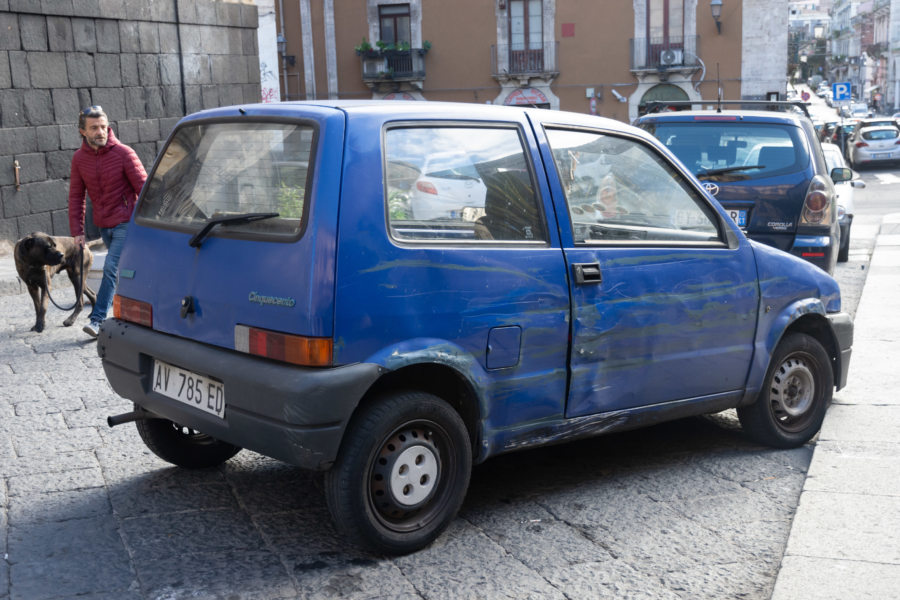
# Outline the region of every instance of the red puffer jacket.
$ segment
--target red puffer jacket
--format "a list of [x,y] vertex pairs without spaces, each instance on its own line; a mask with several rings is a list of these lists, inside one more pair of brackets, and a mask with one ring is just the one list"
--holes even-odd
[[81,148],[75,152],[72,161],[69,195],[69,216],[70,232],[72,236],[84,235],[85,191],[90,196],[93,209],[93,221],[99,228],[110,228],[128,221],[134,208],[139,193],[147,177],[146,171],[134,150],[118,141],[110,128],[107,144],[96,151],[83,140]]

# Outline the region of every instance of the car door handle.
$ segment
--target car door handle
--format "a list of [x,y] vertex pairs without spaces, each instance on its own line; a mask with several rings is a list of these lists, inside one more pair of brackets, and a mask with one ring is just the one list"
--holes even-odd
[[602,282],[602,276],[599,263],[595,262],[593,263],[573,263],[573,269],[575,280],[577,284],[593,284]]

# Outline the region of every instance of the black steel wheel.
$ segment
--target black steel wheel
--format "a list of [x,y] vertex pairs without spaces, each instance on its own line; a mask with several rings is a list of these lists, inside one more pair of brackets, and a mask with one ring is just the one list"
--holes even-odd
[[819,431],[833,391],[833,377],[830,358],[820,342],[807,334],[793,333],[787,335],[778,345],[772,357],[763,387],[756,401],[751,405],[738,408],[738,415],[743,428],[752,438],[761,443],[780,448],[790,448],[800,446],[808,441]]
[[438,397],[423,392],[399,392],[384,396],[361,408],[348,425],[337,461],[325,476],[326,500],[337,529],[354,543],[376,553],[403,554],[420,549],[435,540],[456,515],[464,498],[470,478],[472,458],[468,432],[460,416],[446,403]]
[[164,460],[178,466],[193,469],[213,467],[224,463],[239,452],[241,448],[214,438],[196,430],[165,419],[144,419],[135,422],[140,436],[147,447],[155,454]]

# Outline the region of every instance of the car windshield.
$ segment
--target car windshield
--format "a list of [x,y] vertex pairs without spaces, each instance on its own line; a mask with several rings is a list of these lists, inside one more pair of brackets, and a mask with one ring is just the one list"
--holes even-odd
[[788,125],[729,121],[695,122],[655,122],[649,129],[699,178],[723,182],[758,179],[799,171],[807,165],[809,160],[805,144],[801,141],[799,128]]
[[[308,167],[313,145],[314,131],[309,125],[242,122],[192,125],[180,128],[165,148],[147,184],[137,216],[141,222],[190,231],[200,230],[214,219],[227,223],[227,231],[247,234],[295,237],[301,229],[306,197]],[[278,216],[264,219],[247,219],[243,216],[274,213]]]

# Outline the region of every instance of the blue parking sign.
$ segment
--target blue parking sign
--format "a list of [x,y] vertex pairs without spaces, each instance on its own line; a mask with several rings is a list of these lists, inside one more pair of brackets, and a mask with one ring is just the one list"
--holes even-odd
[[851,86],[850,82],[842,82],[838,83],[834,83],[832,87],[833,87],[833,101],[849,101],[851,98]]

